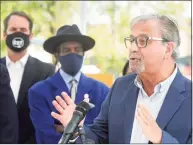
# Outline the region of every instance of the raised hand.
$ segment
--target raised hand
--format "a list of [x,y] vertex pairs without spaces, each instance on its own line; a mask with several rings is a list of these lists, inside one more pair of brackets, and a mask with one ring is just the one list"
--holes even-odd
[[[63,125],[65,127],[66,127],[68,123],[69,123],[71,119],[76,106],[72,100],[67,94],[68,93],[62,92],[62,95],[64,99],[63,100],[60,96],[56,96],[56,100],[53,100],[52,104],[53,104],[56,109],[59,113],[60,114],[53,112],[51,112],[51,116],[56,119],[60,121]],[[84,101],[89,102],[89,99],[87,94],[85,94],[84,99],[85,97]],[[81,121],[80,125],[83,125],[84,120],[82,121]]]

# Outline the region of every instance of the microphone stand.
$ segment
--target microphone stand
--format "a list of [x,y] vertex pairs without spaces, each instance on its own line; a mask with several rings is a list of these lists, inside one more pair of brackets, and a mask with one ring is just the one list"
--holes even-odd
[[[85,131],[83,127],[82,126],[78,126],[75,132],[77,131],[78,135],[79,136],[82,143],[83,144],[88,144],[93,143],[91,142],[88,140],[88,142],[85,136]],[[72,138],[74,138],[73,135],[73,133],[65,133],[67,134],[63,135],[64,136],[60,139],[59,144],[72,144],[74,143],[70,142],[71,138],[73,140]]]
[[85,132],[84,127],[80,126],[78,128],[79,136],[81,140],[82,144],[94,144],[95,142],[94,141],[90,139],[86,139],[85,134]]
[[79,126],[78,129],[79,136],[81,140],[82,143],[85,144],[86,144],[85,132],[83,127],[81,126]]

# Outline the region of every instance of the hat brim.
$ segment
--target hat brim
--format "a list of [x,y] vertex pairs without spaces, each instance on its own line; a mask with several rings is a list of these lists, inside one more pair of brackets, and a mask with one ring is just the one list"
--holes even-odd
[[52,54],[56,52],[56,48],[60,43],[70,41],[75,41],[81,43],[83,46],[84,51],[85,51],[89,50],[94,47],[95,43],[95,40],[88,36],[82,35],[62,35],[58,36],[54,36],[46,40],[43,45],[45,51],[46,51]]

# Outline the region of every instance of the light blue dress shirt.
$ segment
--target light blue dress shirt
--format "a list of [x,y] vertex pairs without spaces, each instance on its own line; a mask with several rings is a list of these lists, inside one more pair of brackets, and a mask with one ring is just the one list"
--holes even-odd
[[74,76],[75,77],[71,76],[65,72],[61,69],[60,68],[59,72],[67,86],[70,92],[71,84],[71,80],[74,78],[75,79],[77,84],[76,85],[77,87],[80,80],[81,72],[80,71]]

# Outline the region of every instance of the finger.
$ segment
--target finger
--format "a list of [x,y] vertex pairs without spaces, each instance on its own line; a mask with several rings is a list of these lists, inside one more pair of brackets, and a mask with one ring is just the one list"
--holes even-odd
[[148,120],[147,119],[143,113],[140,107],[137,108],[137,113],[135,113],[139,116],[137,117],[141,117],[139,118],[146,124],[148,124]]
[[84,101],[88,103],[89,103],[90,99],[89,101],[89,96],[90,95],[86,94],[84,96]]
[[144,105],[143,104],[139,104],[138,106],[138,110],[140,110],[142,116],[143,115],[144,116],[147,121],[148,121],[148,116],[150,115],[149,112],[148,113],[145,109],[144,111]]
[[84,122],[86,118],[85,116],[83,119],[79,124],[79,126],[83,126],[84,124]]
[[139,122],[139,123],[141,126],[143,130],[146,126],[147,128],[147,125],[141,117],[141,115],[140,117],[138,113],[136,113],[136,117]]
[[144,104],[139,104],[139,109],[140,107],[143,114],[146,118],[147,121],[149,122],[154,120],[154,119],[151,114],[150,112]]
[[55,101],[52,101],[52,103],[57,111],[61,114],[62,114],[64,110],[57,102],[58,101],[53,100]]
[[145,114],[150,114],[150,112],[144,104],[139,104],[139,106]]
[[67,106],[67,105],[63,99],[59,96],[56,96],[57,103],[63,108],[65,109]]
[[56,132],[61,133],[65,132],[64,131],[64,129],[63,125],[59,125],[55,124],[54,127]]
[[66,92],[63,92],[61,93],[67,105],[73,105],[74,103],[71,98],[70,98]]
[[51,116],[59,121],[61,121],[61,115],[58,114],[54,112],[51,112]]

